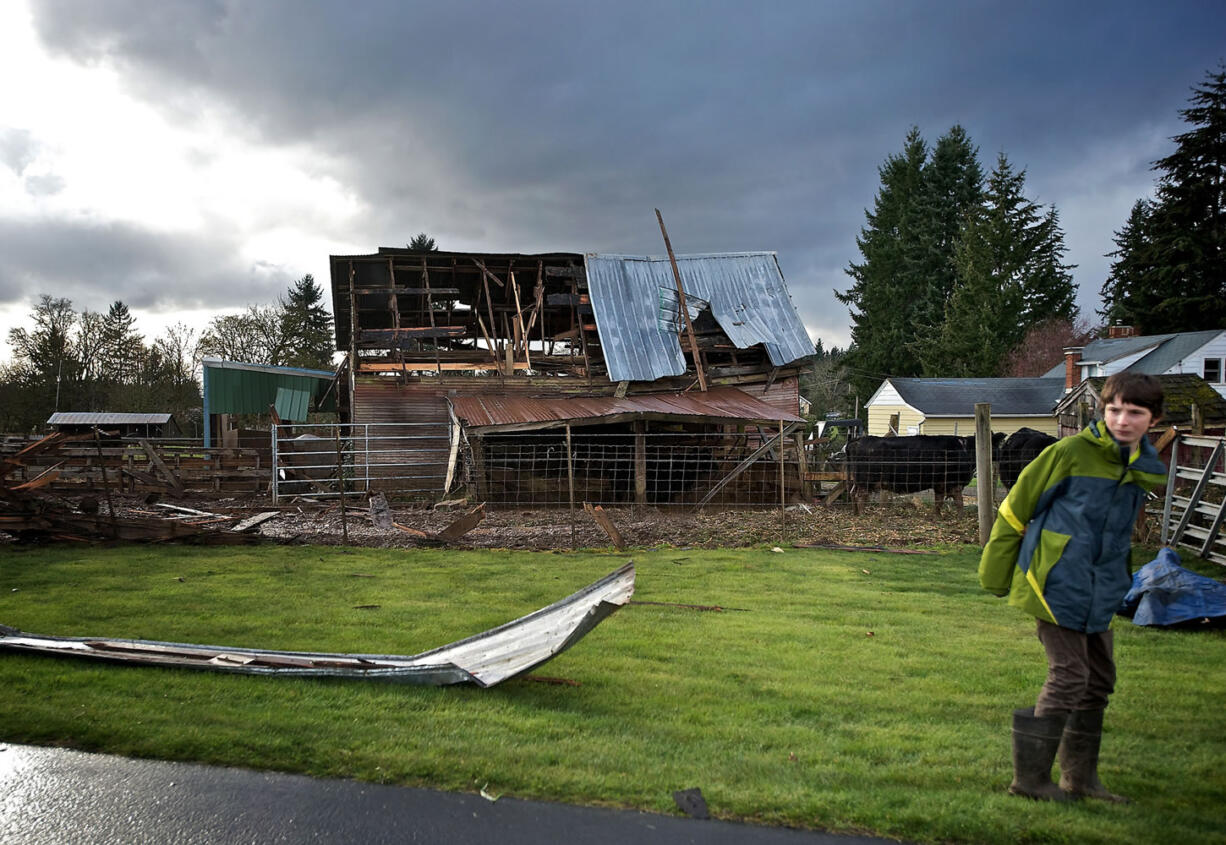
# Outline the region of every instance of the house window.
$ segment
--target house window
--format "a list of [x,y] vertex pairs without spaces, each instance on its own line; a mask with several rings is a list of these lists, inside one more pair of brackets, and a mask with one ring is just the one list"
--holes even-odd
[[1206,382],[1213,383],[1223,383],[1223,358],[1205,358],[1203,365],[1203,377]]

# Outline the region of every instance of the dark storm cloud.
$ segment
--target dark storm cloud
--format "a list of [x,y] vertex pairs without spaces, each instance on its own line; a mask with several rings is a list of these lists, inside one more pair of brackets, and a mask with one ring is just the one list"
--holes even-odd
[[176,308],[219,308],[272,301],[290,279],[289,274],[270,273],[264,268],[243,266],[226,257],[236,253],[236,246],[212,232],[189,236],[165,235],[128,224],[81,221],[31,221],[0,218],[0,302],[35,301],[41,293],[70,299],[79,309],[100,310],[118,298],[131,307],[160,311]]
[[[1043,203],[1078,204],[1067,188],[1081,179],[1094,188],[1095,151],[1158,124],[1173,132],[1188,91],[1220,57],[1226,14],[1218,4],[1190,3],[785,3],[485,3],[115,2],[87,4],[57,0],[36,5],[38,32],[49,47],[82,62],[111,62],[143,97],[187,121],[203,101],[228,107],[250,139],[272,144],[309,143],[336,161],[336,175],[372,209],[363,233],[372,248],[428,231],[446,248],[535,251],[547,249],[661,252],[652,208],[662,208],[679,251],[775,249],[806,321],[823,331],[844,332],[848,316],[829,291],[848,286],[842,270],[856,256],[855,238],[878,185],[877,167],[917,124],[931,142],[956,122],[966,126],[989,168],[999,149],[1030,174],[1030,193]],[[1143,192],[1151,180],[1143,160],[1125,174]],[[1100,254],[1127,213],[1126,205],[1100,235]]]

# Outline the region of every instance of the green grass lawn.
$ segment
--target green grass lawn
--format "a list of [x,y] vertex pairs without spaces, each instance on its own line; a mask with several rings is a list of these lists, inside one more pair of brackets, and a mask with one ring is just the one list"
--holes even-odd
[[[626,606],[537,674],[573,679],[578,687],[517,678],[493,689],[234,676],[0,654],[0,736],[3,740],[461,790],[673,812],[672,791],[700,786],[715,816],[767,823],[873,833],[926,842],[1222,842],[1226,835],[1226,641],[1225,633],[1144,630],[1117,619],[1118,690],[1108,713],[1101,775],[1112,789],[1135,797],[1132,805],[1045,805],[1008,797],[1010,710],[1032,704],[1046,668],[1029,619],[976,587],[977,549],[967,547],[928,556],[798,550],[651,550],[633,554],[638,570],[637,600],[724,606],[722,613],[646,604]],[[0,548],[0,622],[36,633],[118,637],[290,649],[412,654],[468,636],[550,603],[616,568],[627,556],[506,552],[409,551],[300,547],[214,548],[155,547],[18,549]]]

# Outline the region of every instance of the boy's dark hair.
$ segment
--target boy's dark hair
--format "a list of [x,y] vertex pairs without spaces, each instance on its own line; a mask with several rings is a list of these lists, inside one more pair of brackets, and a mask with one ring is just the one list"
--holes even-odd
[[1152,375],[1125,371],[1111,375],[1107,378],[1100,393],[1103,406],[1112,401],[1127,402],[1150,410],[1156,419],[1162,416],[1164,397],[1164,393],[1161,381]]

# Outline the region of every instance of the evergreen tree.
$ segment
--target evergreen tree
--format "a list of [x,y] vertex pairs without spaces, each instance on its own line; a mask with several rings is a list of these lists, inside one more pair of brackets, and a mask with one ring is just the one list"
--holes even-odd
[[284,363],[291,366],[321,369],[332,369],[332,354],[335,349],[332,314],[321,304],[324,294],[310,273],[292,284],[281,304],[282,318],[282,331],[286,347]]
[[429,236],[425,232],[416,234],[407,245],[408,249],[417,252],[426,252],[437,251],[437,247],[434,238]]
[[1226,67],[1206,74],[1206,80],[1194,88],[1187,107],[1178,112],[1191,129],[1174,137],[1176,151],[1153,164],[1159,174],[1153,204],[1135,204],[1125,227],[1116,233],[1111,274],[1100,291],[1105,305],[1099,313],[1112,321],[1135,325],[1146,334],[1216,328],[1226,325]]
[[996,377],[1001,373],[1006,356],[1035,324],[1054,318],[1072,319],[1076,316],[1075,293],[1069,266],[1062,263],[1065,248],[1055,209],[1044,210],[1024,195],[1025,171],[1014,171],[1003,152],[987,181],[983,205],[970,209],[955,251],[955,285],[941,322],[918,348],[926,376]]
[[[144,356],[143,337],[135,330],[135,318],[124,303],[118,300],[112,303],[101,322],[100,377],[103,382],[113,384],[129,384],[139,381],[140,362]],[[108,408],[105,410],[120,410],[117,408]]]
[[[920,326],[935,327],[940,326],[947,305],[958,283],[956,261],[958,245],[966,217],[983,202],[983,172],[978,160],[978,152],[963,127],[955,125],[936,142],[930,162],[924,167],[922,197],[917,219],[920,229],[917,237],[911,239],[913,271],[924,283],[917,290],[916,320]],[[909,350],[914,354],[922,349],[922,342]]]
[[1152,230],[1152,219],[1154,215],[1154,203],[1146,198],[1135,201],[1125,226],[1114,233],[1113,240],[1117,248],[1107,256],[1116,259],[1111,266],[1111,273],[1099,292],[1105,307],[1098,312],[1108,324],[1121,324],[1141,327],[1146,322],[1138,317],[1152,312],[1155,304],[1152,287],[1145,281],[1155,276]]
[[1035,227],[1031,253],[1028,264],[1028,271],[1023,290],[1022,319],[1022,331],[1049,320],[1075,320],[1079,310],[1076,302],[1077,288],[1071,272],[1077,266],[1063,263],[1067,252],[1057,210],[1054,206],[1049,208],[1041,224]]
[[916,335],[915,309],[922,280],[914,273],[909,257],[920,251],[914,240],[918,235],[923,173],[929,151],[917,128],[913,127],[908,134],[901,153],[890,156],[879,169],[881,183],[872,211],[865,211],[867,223],[856,240],[864,261],[850,264],[846,272],[854,281],[849,290],[835,293],[839,300],[850,307],[852,344],[842,358],[855,392],[866,399],[885,376],[918,376],[918,362],[906,350]]

